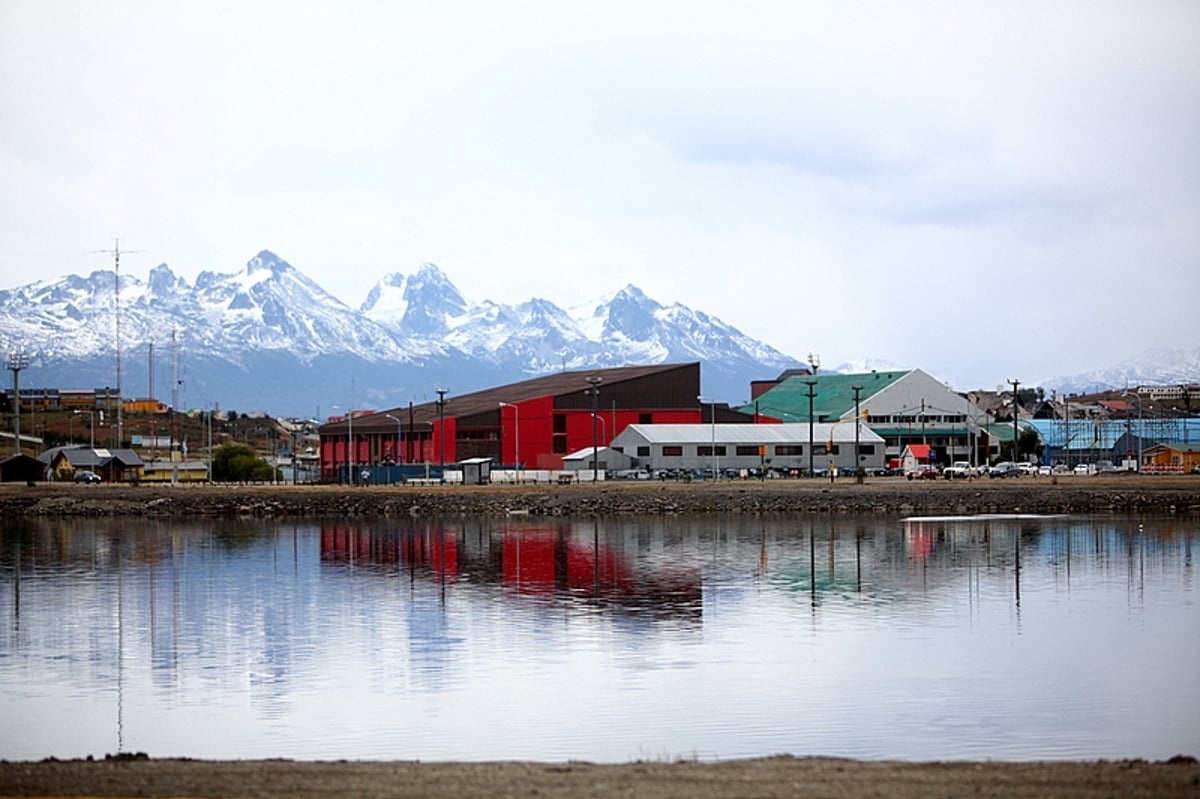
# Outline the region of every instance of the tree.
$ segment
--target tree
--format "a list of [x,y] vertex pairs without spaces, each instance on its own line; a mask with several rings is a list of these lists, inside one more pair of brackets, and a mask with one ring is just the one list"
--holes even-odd
[[230,443],[222,446],[216,450],[213,456],[213,479],[217,481],[238,482],[264,481],[271,480],[274,474],[274,468],[258,456],[252,448],[246,445]]
[[1031,455],[1036,455],[1040,458],[1043,449],[1040,437],[1036,429],[1028,428],[1022,430],[1018,438],[1018,447],[1019,457]]

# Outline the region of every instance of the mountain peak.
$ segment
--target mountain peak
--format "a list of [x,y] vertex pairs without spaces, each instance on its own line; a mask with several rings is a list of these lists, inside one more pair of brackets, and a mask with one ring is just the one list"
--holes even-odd
[[277,276],[292,270],[290,265],[269,250],[262,250],[246,264],[246,270],[248,274],[252,275],[260,271],[268,271]]

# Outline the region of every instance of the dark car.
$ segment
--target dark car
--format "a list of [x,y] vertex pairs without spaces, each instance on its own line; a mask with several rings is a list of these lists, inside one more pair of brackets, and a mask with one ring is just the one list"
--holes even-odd
[[100,483],[103,479],[96,473],[89,470],[83,470],[75,472],[74,476],[74,481],[77,483]]

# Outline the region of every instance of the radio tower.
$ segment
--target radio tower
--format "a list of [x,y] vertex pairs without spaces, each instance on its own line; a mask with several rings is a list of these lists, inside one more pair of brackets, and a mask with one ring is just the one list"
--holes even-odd
[[[114,249],[94,251],[99,254],[112,254],[114,258],[114,320],[115,336],[117,408],[117,440],[116,447],[120,447],[123,440],[123,402],[120,317],[120,281],[119,268],[121,251],[119,245],[119,239],[114,239]],[[140,252],[127,250],[126,252]]]

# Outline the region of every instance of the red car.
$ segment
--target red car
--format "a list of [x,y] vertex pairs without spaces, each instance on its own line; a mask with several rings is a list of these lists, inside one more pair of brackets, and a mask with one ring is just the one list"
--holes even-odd
[[922,465],[910,470],[905,473],[908,480],[935,480],[939,478],[940,473],[936,467],[929,465]]

